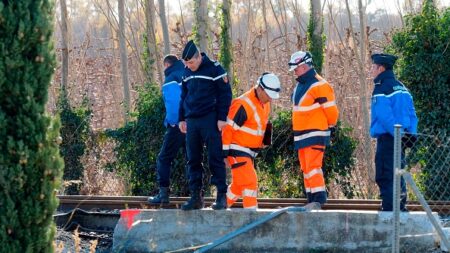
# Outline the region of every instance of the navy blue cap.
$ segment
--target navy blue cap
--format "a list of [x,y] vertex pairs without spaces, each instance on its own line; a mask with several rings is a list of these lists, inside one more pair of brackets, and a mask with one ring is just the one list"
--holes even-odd
[[191,41],[188,41],[182,53],[182,59],[186,61],[189,61],[198,51],[197,46],[195,44],[193,40],[189,40]]
[[398,58],[398,57],[394,55],[386,54],[380,53],[382,54],[377,53],[379,54],[374,54],[371,56],[372,60],[373,63],[376,64],[382,65],[389,69],[392,68]]

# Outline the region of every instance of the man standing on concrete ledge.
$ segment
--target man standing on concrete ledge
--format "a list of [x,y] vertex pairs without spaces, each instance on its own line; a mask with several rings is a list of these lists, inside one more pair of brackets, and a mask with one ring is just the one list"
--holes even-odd
[[292,119],[294,135],[294,145],[299,157],[301,168],[303,172],[304,184],[308,203],[317,202],[323,205],[327,200],[326,187],[322,167],[325,148],[329,143],[331,134],[334,133],[334,128],[337,123],[338,117],[338,111],[332,86],[324,79],[318,75],[313,67],[313,59],[309,52],[298,51],[294,53],[288,63],[289,67],[289,71],[294,71],[296,78],[297,84],[292,97],[293,105]]
[[[382,211],[393,211],[393,178],[394,128],[394,124],[401,124],[404,132],[415,135],[417,132],[417,125],[418,121],[416,115],[412,97],[407,88],[400,82],[396,78],[392,70],[397,58],[396,56],[387,54],[372,54],[372,63],[371,74],[374,79],[375,86],[372,94],[371,119],[370,133],[372,137],[377,138],[377,145],[375,158],[376,172],[376,182],[379,187],[382,200]],[[401,177],[401,190],[400,211],[406,211],[406,202],[407,198],[406,187],[403,177]],[[402,168],[405,166],[402,158]]]
[[206,54],[200,53],[193,41],[189,41],[186,45],[182,54],[182,58],[187,68],[184,73],[182,84],[182,89],[179,118],[180,120],[179,124],[180,130],[186,134],[188,164],[189,176],[189,186],[191,194],[191,198],[182,206],[182,210],[187,210],[200,209],[204,207],[203,194],[203,168],[202,164],[203,156],[203,148],[205,143],[208,151],[209,168],[211,172],[211,183],[217,187],[217,195],[216,202],[211,206],[214,210],[226,209],[226,194],[227,190],[225,166],[222,155],[222,149],[221,130],[225,125],[228,112],[232,97],[231,88],[228,81],[227,74],[218,62],[211,61]]

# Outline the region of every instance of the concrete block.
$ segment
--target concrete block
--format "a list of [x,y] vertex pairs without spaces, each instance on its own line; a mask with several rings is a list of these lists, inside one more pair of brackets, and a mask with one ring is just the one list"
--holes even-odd
[[[392,213],[388,212],[362,211],[313,211],[311,212],[292,212],[286,213],[239,236],[213,249],[208,252],[375,252],[379,253],[391,252],[392,234]],[[114,252],[163,252],[180,250],[206,244],[219,238],[274,211],[266,209],[254,211],[239,209],[216,211],[208,209],[189,211],[158,209],[160,210],[137,210],[132,212],[131,216],[124,212],[115,229],[113,244]],[[401,224],[400,235],[406,235],[400,239],[402,252],[425,252],[434,247],[433,228],[424,212],[401,213]]]
[[[441,250],[445,252],[449,252],[450,249],[447,249],[447,246],[446,248],[444,244],[442,241],[440,242]],[[444,228],[444,230],[443,228],[444,232],[449,240],[450,240],[450,228]]]

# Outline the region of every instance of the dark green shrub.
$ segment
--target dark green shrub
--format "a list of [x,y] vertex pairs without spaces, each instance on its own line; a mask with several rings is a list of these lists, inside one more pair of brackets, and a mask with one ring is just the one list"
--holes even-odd
[[81,181],[83,178],[84,167],[81,161],[81,159],[85,152],[86,144],[90,131],[89,123],[90,123],[91,112],[86,105],[86,103],[81,107],[74,109],[70,106],[65,89],[62,88],[58,103],[58,108],[61,120],[61,127],[60,131],[62,139],[62,142],[60,146],[60,153],[64,160],[65,167],[64,169],[63,180],[68,183],[65,189],[65,194],[70,194],[74,195],[78,194],[82,186]]
[[450,52],[449,48],[450,34],[450,8],[440,13],[431,0],[425,1],[421,14],[406,17],[405,27],[394,34],[392,45],[387,49],[399,56],[396,69],[398,73],[398,78],[409,88],[414,99],[419,120],[420,129],[424,129],[445,130],[448,134],[450,131],[450,127],[448,115],[450,115],[450,107],[447,102],[450,101]]
[[[115,130],[107,130],[106,134],[117,142],[116,150],[117,154],[117,161],[109,166],[120,173],[128,184],[129,193],[135,195],[151,195],[155,194],[158,188],[158,184],[156,180],[156,160],[161,147],[165,130],[163,123],[165,112],[164,105],[159,88],[154,85],[146,84],[139,92],[139,96],[135,115],[133,115],[136,119],[130,122],[123,127]],[[186,179],[184,175],[184,166],[185,162],[181,152],[174,162],[174,167],[171,177],[171,190],[173,195],[187,195]]]

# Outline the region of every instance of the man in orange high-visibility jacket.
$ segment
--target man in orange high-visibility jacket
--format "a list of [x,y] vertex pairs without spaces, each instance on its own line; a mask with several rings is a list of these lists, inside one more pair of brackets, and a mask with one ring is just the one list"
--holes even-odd
[[293,105],[292,119],[294,135],[294,145],[299,157],[301,169],[303,171],[304,183],[308,203],[317,202],[322,205],[326,202],[327,198],[325,183],[322,167],[325,146],[330,142],[330,132],[335,132],[333,131],[338,119],[338,109],[335,102],[335,97],[333,89],[327,81],[317,74],[312,65],[312,55],[308,52],[299,51],[292,54],[289,64],[290,70],[294,72],[297,77],[297,84],[292,97]]
[[222,141],[226,167],[231,167],[232,181],[227,190],[227,206],[231,207],[236,200],[241,197],[243,198],[243,206],[247,209],[257,209],[257,196],[258,188],[257,177],[254,165],[254,159],[260,149],[270,144],[271,132],[271,126],[269,122],[270,106],[271,99],[278,99],[280,90],[280,82],[277,76],[271,73],[265,73],[259,77],[257,85],[239,97],[233,100],[229,112],[227,119],[227,124],[222,131]]

